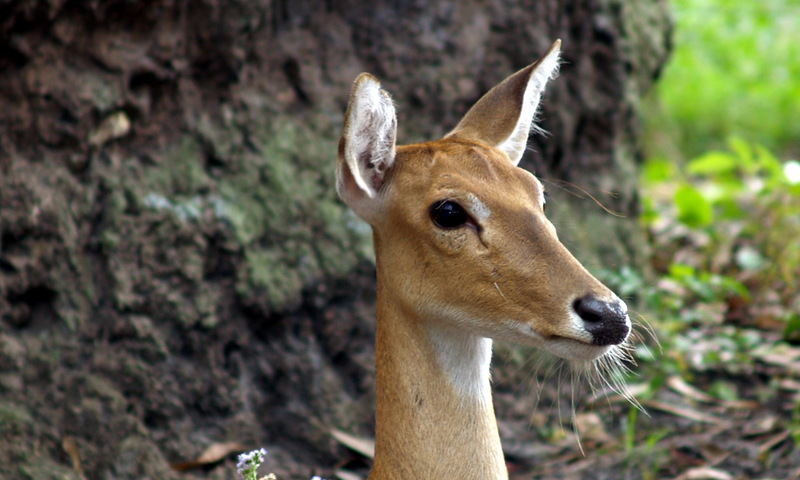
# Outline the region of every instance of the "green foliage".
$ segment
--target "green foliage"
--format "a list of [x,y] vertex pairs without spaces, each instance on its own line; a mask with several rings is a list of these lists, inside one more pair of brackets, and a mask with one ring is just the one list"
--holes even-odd
[[705,198],[700,191],[693,186],[685,183],[677,188],[673,197],[675,205],[677,209],[677,217],[679,221],[690,227],[696,228],[709,226],[713,219],[713,213],[711,205]]
[[800,45],[795,38],[800,27],[800,5],[794,0],[769,0],[758,2],[739,2],[731,0],[673,0],[672,5],[676,20],[675,50],[655,93],[657,106],[651,106],[649,122],[652,132],[668,130],[677,144],[677,152],[690,157],[719,146],[721,141],[731,136],[739,136],[751,142],[760,142],[778,152],[797,151],[796,139],[800,137]]
[[677,284],[685,287],[685,290],[700,301],[707,302],[723,301],[729,298],[736,296],[746,299],[749,297],[746,287],[735,279],[729,276],[717,274],[705,271],[699,271],[693,266],[674,263],[669,266],[668,277]]
[[640,409],[631,406],[624,423],[625,431],[623,443],[627,464],[627,470],[638,471],[643,479],[655,479],[660,465],[663,465],[668,453],[657,443],[668,435],[669,431],[662,429],[647,433],[642,440],[642,433],[643,429],[639,421]]
[[[792,177],[796,162],[782,163],[763,146],[750,144],[734,137],[729,143],[729,149],[705,153],[688,162],[685,168],[668,167],[663,159],[650,161],[643,175],[643,186],[650,191],[642,220],[649,227],[657,230],[660,236],[676,235],[688,237],[704,255],[694,267],[708,270],[713,274],[733,275],[748,273],[745,277],[759,289],[775,289],[785,301],[799,288],[797,274],[800,269],[800,247],[795,239],[800,238],[800,179]],[[701,283],[720,283],[720,277],[709,274],[687,274],[684,268],[672,267],[671,276],[705,299],[698,286],[687,283],[687,278],[696,278]],[[743,287],[725,280],[728,289],[744,298]],[[673,191],[671,198],[664,196]]]
[[[648,378],[663,379],[665,375],[690,375],[695,371],[718,370],[736,373],[750,370],[758,357],[782,340],[795,341],[800,340],[800,317],[796,312],[800,302],[800,242],[800,179],[794,176],[795,162],[781,162],[765,148],[734,138],[726,149],[707,152],[682,165],[656,158],[647,162],[642,174],[644,198],[641,221],[651,234],[653,254],[652,263],[659,279],[650,284],[636,271],[626,268],[602,274],[603,280],[625,298],[633,299],[657,324],[664,352],[646,374]],[[712,388],[719,398],[729,400],[735,396],[725,383]],[[636,355],[646,365],[651,362],[649,355]]]
[[[675,390],[675,378],[694,384],[702,394],[688,397],[735,408],[755,402],[767,410],[782,395],[776,386],[782,376],[793,378],[800,336],[800,164],[795,159],[800,152],[800,46],[795,37],[800,25],[800,4],[792,0],[737,2],[730,0],[672,0],[677,25],[674,54],[660,82],[645,106],[645,143],[649,158],[642,167],[641,223],[650,235],[652,278],[628,268],[604,272],[601,279],[641,310],[638,330],[647,338],[648,331],[656,331],[660,349],[654,358],[643,345],[634,350],[639,364],[637,381],[646,380],[636,397],[645,407],[667,389]],[[630,470],[638,470],[642,478],[664,478],[662,437],[631,410],[626,418],[623,445]],[[786,422],[795,442],[800,442],[800,406]],[[762,384],[748,380],[765,374],[774,380]]]

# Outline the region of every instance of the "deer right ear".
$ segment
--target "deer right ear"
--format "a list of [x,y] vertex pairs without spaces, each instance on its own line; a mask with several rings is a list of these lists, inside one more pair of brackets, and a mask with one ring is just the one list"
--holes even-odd
[[378,81],[371,74],[363,73],[357,77],[351,92],[338,149],[337,172],[337,190],[340,196],[357,215],[369,222],[379,207],[379,195],[386,171],[393,165],[395,157],[396,129],[396,118],[394,106],[388,93],[381,89]]
[[496,147],[507,154],[514,165],[519,163],[526,149],[529,131],[537,128],[532,124],[547,81],[556,75],[559,63],[560,40],[556,40],[547,53],[538,61],[512,75],[485,94],[467,113],[454,130],[444,138],[459,138],[483,142]]

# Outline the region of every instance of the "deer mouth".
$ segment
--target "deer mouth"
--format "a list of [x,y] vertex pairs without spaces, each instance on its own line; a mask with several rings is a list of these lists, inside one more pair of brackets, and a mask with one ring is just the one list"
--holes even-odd
[[552,336],[541,346],[547,351],[554,355],[567,360],[573,360],[590,361],[598,359],[608,353],[615,345],[600,345],[596,344],[592,341],[587,341],[570,337],[558,336]]

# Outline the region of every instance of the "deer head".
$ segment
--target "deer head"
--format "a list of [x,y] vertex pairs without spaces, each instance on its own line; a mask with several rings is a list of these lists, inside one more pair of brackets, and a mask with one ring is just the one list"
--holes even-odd
[[507,78],[481,98],[444,139],[396,147],[396,117],[391,98],[370,74],[361,74],[354,83],[339,148],[336,186],[343,200],[373,228],[380,287],[398,307],[415,311],[422,318],[491,338],[540,347],[566,359],[595,359],[626,340],[631,328],[625,304],[591,274],[562,245],[551,222],[545,216],[544,186],[533,174],[517,166],[524,152],[535,114],[547,81],[557,73],[560,42],[556,42],[542,59]]

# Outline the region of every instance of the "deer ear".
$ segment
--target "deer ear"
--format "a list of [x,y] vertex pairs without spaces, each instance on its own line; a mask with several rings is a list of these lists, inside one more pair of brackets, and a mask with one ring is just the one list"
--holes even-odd
[[540,100],[548,80],[556,76],[559,64],[560,40],[556,40],[547,53],[538,61],[512,75],[493,88],[477,101],[453,131],[447,134],[444,138],[459,138],[479,141],[494,146],[507,153],[513,164],[518,164],[527,146],[528,135],[531,129],[537,129],[533,122]]
[[357,77],[351,92],[339,144],[337,166],[337,190],[340,196],[351,209],[363,219],[369,222],[379,206],[379,195],[386,171],[393,165],[395,157],[396,129],[396,118],[394,106],[388,93],[381,89],[378,81],[371,74],[363,73]]

